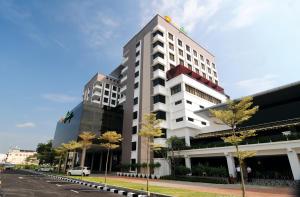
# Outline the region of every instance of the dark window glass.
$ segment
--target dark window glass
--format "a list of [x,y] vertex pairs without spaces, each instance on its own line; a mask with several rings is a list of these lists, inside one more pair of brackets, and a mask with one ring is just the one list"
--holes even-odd
[[107,103],[108,103],[108,98],[104,98],[104,102]]
[[188,67],[191,71],[192,69],[192,65],[188,64]]
[[115,100],[111,100],[111,104],[114,105],[116,104],[116,101]]
[[183,56],[183,50],[179,49],[178,48],[179,55]]
[[194,49],[193,52],[194,56],[197,56],[197,53]]
[[154,38],[157,34],[163,36],[163,32],[162,32],[158,30],[156,31],[152,34]]
[[139,62],[138,60],[135,64],[135,67],[139,66]]
[[116,98],[117,94],[116,96],[116,93],[112,93],[112,97],[115,98]]
[[137,51],[136,53],[136,57],[140,55],[140,51]]
[[137,43],[136,44],[136,48],[140,46],[140,42],[139,42]]
[[153,97],[153,102],[154,104],[160,102],[161,103],[165,103],[165,96],[161,95],[156,95],[154,96]]
[[105,90],[105,94],[104,92],[105,95],[109,95],[109,91]]
[[136,149],[136,142],[132,142],[132,151],[135,151]]
[[173,40],[173,35],[170,33],[168,33],[168,36],[170,40]]
[[200,58],[203,62],[204,58],[203,55],[200,54]]
[[158,57],[162,57],[160,58],[164,59],[164,54],[160,52],[156,52],[153,56],[153,60]]
[[137,119],[137,111],[136,111],[134,112],[133,113],[133,119]]
[[171,89],[171,95],[173,95],[181,91],[181,84],[180,84],[173,86]]
[[191,61],[191,57],[188,53],[187,56],[187,60]]
[[155,87],[157,85],[165,86],[165,80],[161,78],[157,78],[153,80],[153,87]]
[[171,64],[170,65],[170,69],[175,68],[175,65]]
[[134,85],[134,89],[138,88],[139,83],[137,81]]
[[117,87],[115,86],[113,86],[113,90],[116,91],[117,91]]
[[204,106],[200,105],[199,107],[202,109],[204,109]]
[[189,117],[188,116],[188,121],[194,122],[194,119]]
[[162,111],[158,111],[154,112],[156,115],[156,117],[157,119],[166,120],[166,112]]
[[186,101],[188,104],[192,104],[192,102],[188,100]]
[[108,84],[107,83],[105,87],[108,88],[111,86]]
[[180,65],[184,65],[184,61],[181,59],[179,59],[179,63]]
[[202,125],[206,125],[207,123],[203,121],[201,123]]
[[136,97],[135,99],[134,97],[134,102],[133,103],[134,105],[138,104],[138,97]]
[[132,127],[132,134],[136,134],[137,132],[137,126],[133,126],[135,127]]
[[186,84],[185,83],[185,87],[186,91],[190,93],[206,100],[212,103],[217,104],[222,102],[218,99],[212,96],[197,89]]
[[176,101],[175,104],[176,105],[183,103],[182,102],[182,100],[178,100],[180,101]]
[[169,43],[169,49],[173,50],[174,52],[174,45],[171,43]]
[[179,118],[178,119],[177,117],[176,122],[179,122],[183,121],[183,117]]
[[138,71],[136,72],[135,73],[135,78],[139,76],[139,71]]
[[153,66],[153,71],[154,71],[158,69],[162,70],[163,72],[164,70],[164,66],[161,64],[157,64]]
[[[131,159],[131,164],[136,164],[136,159]],[[132,166],[131,169],[133,171],[137,169]]]
[[178,39],[178,45],[181,46],[182,46],[182,41]]
[[162,135],[158,137],[153,137],[156,138],[166,138],[167,136],[167,130],[165,128],[161,128]]
[[186,45],[186,50],[190,52],[190,46]]
[[153,49],[154,48],[158,45],[162,47],[164,47],[164,44],[160,41],[155,41],[157,42],[153,43],[152,47],[153,45]]

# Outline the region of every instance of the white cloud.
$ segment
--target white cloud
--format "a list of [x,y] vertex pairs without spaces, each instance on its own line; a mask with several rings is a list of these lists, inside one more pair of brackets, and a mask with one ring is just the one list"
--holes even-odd
[[140,1],[141,15],[142,17],[141,26],[145,25],[154,15],[158,13],[163,16],[166,15],[170,16],[173,20],[175,22],[179,25],[184,27],[186,31],[191,32],[195,29],[196,25],[200,22],[206,23],[210,18],[214,16],[219,9],[221,5],[222,1],[220,0],[215,0],[211,1],[205,0],[200,1],[196,0],[184,0],[186,1],[178,0],[171,1],[167,0],[154,0],[150,3],[147,1]]
[[240,81],[235,84],[240,88],[241,90],[247,94],[252,94],[267,90],[273,88],[277,86],[277,82],[278,76],[273,74],[268,74],[264,76],[259,78],[254,78]]
[[43,98],[48,100],[51,101],[63,103],[73,102],[78,100],[78,98],[73,96],[71,96],[64,94],[43,94],[42,96]]
[[36,127],[36,124],[32,122],[24,122],[26,123],[21,123],[16,125],[17,128],[31,128]]
[[251,25],[271,8],[271,4],[268,2],[264,0],[244,0],[240,1],[237,1],[241,3],[232,11],[233,17],[225,24],[225,28],[241,28],[246,27]]

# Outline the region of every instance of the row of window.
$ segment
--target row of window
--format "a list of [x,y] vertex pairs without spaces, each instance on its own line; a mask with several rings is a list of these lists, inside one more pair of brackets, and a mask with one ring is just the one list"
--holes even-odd
[[211,102],[212,103],[216,104],[221,103],[221,100],[218,99],[212,96],[201,91],[186,84],[185,83],[185,87],[186,91],[190,93],[206,100]]
[[[185,118],[181,117],[174,120],[177,122],[179,122],[183,121],[183,119]],[[188,117],[188,121],[193,122],[194,122],[194,118]],[[202,126],[203,125],[207,125],[207,123],[203,121],[201,121]]]
[[[178,105],[182,103],[182,100],[177,100],[179,101],[175,101],[174,104],[174,105]],[[192,102],[188,100],[186,101],[188,104],[192,104]],[[200,105],[199,104],[200,109],[204,109],[204,106]]]

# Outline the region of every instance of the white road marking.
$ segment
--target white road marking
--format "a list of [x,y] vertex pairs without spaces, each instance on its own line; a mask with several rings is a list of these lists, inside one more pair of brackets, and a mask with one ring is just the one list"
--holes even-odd
[[75,193],[79,193],[80,192],[73,190],[69,190]]
[[56,186],[61,187],[63,185],[57,184],[56,185]]
[[23,177],[18,177],[19,179],[23,179]]

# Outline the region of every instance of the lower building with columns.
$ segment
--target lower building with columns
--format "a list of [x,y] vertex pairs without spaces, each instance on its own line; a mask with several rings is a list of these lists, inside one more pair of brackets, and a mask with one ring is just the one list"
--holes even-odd
[[[300,180],[300,161],[299,163],[300,147],[300,82],[290,84],[253,95],[254,101],[254,105],[259,105],[259,110],[249,121],[238,127],[239,131],[254,129],[257,131],[257,135],[248,139],[240,145],[240,150],[245,151],[255,151],[257,155],[246,159],[245,166],[252,168],[252,175],[254,178],[269,179],[283,179]],[[203,164],[216,167],[223,166],[227,167],[229,176],[236,177],[237,160],[233,156],[236,149],[232,146],[224,143],[221,137],[229,134],[230,128],[223,124],[218,120],[210,115],[209,109],[223,109],[227,104],[219,104],[214,106],[195,112],[198,116],[208,121],[209,125],[199,130],[197,135],[190,138],[186,144],[191,144],[186,149],[174,153],[176,157],[181,158],[186,167],[193,169],[198,165]]]

